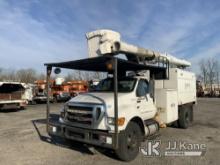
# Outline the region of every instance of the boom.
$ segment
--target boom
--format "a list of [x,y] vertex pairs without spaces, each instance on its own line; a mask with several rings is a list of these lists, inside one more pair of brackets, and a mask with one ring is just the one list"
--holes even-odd
[[143,48],[123,42],[120,38],[121,38],[120,34],[117,32],[109,30],[98,30],[96,31],[90,32],[86,34],[87,42],[88,40],[89,57],[93,57],[100,56],[108,54],[115,55],[122,53],[130,57],[136,58],[140,59],[137,61],[144,61],[148,60],[159,59],[163,60],[166,59],[168,60],[170,64],[176,65],[178,67],[187,67],[191,65],[191,63],[185,60],[181,59],[179,59],[171,55],[164,53],[162,53],[148,49]]

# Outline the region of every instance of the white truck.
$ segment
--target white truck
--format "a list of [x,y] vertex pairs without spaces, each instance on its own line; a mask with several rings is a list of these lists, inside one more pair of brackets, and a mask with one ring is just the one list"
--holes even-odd
[[28,83],[26,84],[27,83],[22,83],[25,88],[25,92],[23,98],[28,101],[26,102],[29,104],[35,104],[34,99],[34,95],[36,86],[33,84]]
[[[180,128],[186,128],[193,122],[193,105],[196,104],[196,78],[194,73],[184,70],[184,68],[190,66],[190,63],[184,60],[178,59],[170,55],[161,53],[131,45],[121,41],[120,34],[110,30],[98,30],[86,34],[88,42],[89,58],[75,61],[45,64],[47,67],[47,80],[49,80],[53,67],[56,67],[55,73],[59,73],[61,68],[106,72],[108,74],[107,78],[101,81],[94,91],[76,96],[66,103],[61,111],[59,121],[54,121],[50,116],[49,98],[47,108],[47,130],[50,136],[59,136],[88,144],[95,145],[107,148],[113,149],[121,160],[128,161],[132,160],[137,156],[141,142],[151,136],[155,135],[159,130],[160,126],[176,122]],[[123,53],[128,59],[122,59],[117,56]],[[49,82],[47,86],[49,90]]]
[[0,82],[0,110],[17,109],[24,109],[27,105],[28,102],[27,101],[25,97],[25,88],[24,83],[16,82]]

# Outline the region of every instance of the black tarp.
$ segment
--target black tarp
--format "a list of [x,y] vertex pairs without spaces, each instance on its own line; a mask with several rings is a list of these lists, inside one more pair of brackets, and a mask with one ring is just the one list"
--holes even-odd
[[[82,70],[87,71],[93,71],[108,72],[107,65],[114,57],[110,56],[99,56],[101,57],[90,58],[72,61],[63,62],[57,63],[49,63],[45,64],[46,66],[53,67],[63,68],[70,69]],[[151,75],[152,74],[159,75],[158,77],[166,77],[166,68],[164,67],[155,66],[147,65],[140,64],[122,59],[118,58],[118,72],[131,71],[146,70],[150,70]]]

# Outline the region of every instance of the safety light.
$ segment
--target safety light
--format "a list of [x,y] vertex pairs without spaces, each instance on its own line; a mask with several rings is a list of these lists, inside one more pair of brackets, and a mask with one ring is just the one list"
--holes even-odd
[[111,61],[106,63],[107,70],[111,70],[109,71],[113,70],[113,65]]

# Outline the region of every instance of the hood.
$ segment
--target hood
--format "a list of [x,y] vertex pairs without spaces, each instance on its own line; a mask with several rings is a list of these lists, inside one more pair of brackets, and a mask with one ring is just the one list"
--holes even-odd
[[[87,103],[91,103],[104,104],[102,103],[109,104],[113,104],[114,100],[114,93],[110,92],[94,92],[90,93],[80,94],[70,100],[69,102],[76,102]],[[120,103],[121,98],[125,99],[130,96],[131,98],[132,93],[118,93],[118,100]]]

